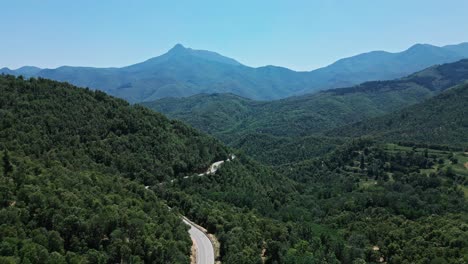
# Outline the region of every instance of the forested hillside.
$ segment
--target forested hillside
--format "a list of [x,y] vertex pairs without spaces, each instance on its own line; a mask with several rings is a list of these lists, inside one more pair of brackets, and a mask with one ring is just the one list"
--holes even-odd
[[468,1],[131,1],[28,1],[1,1],[0,80],[0,264],[468,264],[468,42],[445,45],[454,41],[466,41]]
[[458,84],[468,79],[468,60],[463,60],[455,63],[432,67],[404,78],[391,81],[381,81],[369,82],[353,87],[336,89],[306,96],[294,97],[276,101],[266,102],[253,101],[229,94],[201,95],[185,98],[169,98],[142,104],[175,118],[188,122],[198,128],[229,142],[231,136],[248,133],[263,133],[281,136],[292,136],[316,134],[337,127],[393,111],[425,100],[448,88]]
[[[278,137],[302,137],[321,134],[332,129],[382,115],[423,101],[450,87],[459,84],[468,79],[468,60],[432,67],[404,78],[391,81],[381,81],[369,82],[353,87],[336,89],[309,95],[268,102],[255,101],[228,94],[201,95],[185,98],[168,98],[142,104],[173,118],[182,120],[197,128],[213,135],[228,144],[241,147],[238,143],[253,137],[271,136]],[[256,150],[270,152],[277,149],[265,148],[256,148]],[[248,154],[256,155],[247,149],[246,150]]]
[[[252,160],[246,154],[238,153],[236,159],[227,162],[213,175],[185,178],[181,176],[197,173],[215,160],[226,159],[230,151],[218,142],[177,121],[172,121],[141,106],[134,106],[99,92],[76,88],[70,85],[42,79],[25,80],[11,76],[0,76],[1,147],[0,186],[2,190],[0,216],[0,261],[8,263],[119,263],[188,263],[190,251],[190,239],[178,215],[178,211],[218,236],[221,246],[221,261],[228,264],[251,263],[348,263],[378,262],[399,263],[432,262],[465,263],[468,259],[467,201],[468,171],[464,166],[468,159],[462,151],[444,147],[414,148],[362,140],[351,141],[326,156],[271,168]],[[285,147],[292,155],[294,146],[285,141]],[[147,190],[142,183],[152,186]]]
[[349,247],[369,243],[374,246],[369,251],[359,251],[358,247],[351,251],[357,254],[365,254],[365,262],[414,263],[462,263],[468,261],[467,246],[468,231],[466,227],[468,205],[467,200],[468,170],[462,165],[467,159],[462,152],[422,148],[408,148],[392,145],[380,145],[365,141],[355,141],[334,152],[323,160],[307,161],[292,167],[286,166],[284,171],[289,177],[305,184],[304,198],[311,211],[322,223],[326,223],[343,232]]
[[464,84],[448,90],[441,94],[424,102],[384,116],[367,120],[338,129],[329,134],[337,136],[359,137],[360,136],[371,136],[393,142],[412,142],[430,144],[443,144],[451,146],[456,146],[468,149],[468,84]]
[[252,117],[264,103],[242,97],[232,94],[200,94],[184,98],[167,98],[153,102],[143,103],[141,104],[169,116],[183,121],[188,123],[196,128],[215,136],[226,142],[232,141],[231,137],[241,133],[246,129],[245,125]]
[[[260,261],[267,240],[272,244],[291,245],[296,236],[289,237],[286,223],[279,218],[278,206],[289,201],[288,195],[294,196],[296,185],[293,181],[241,156],[234,161],[227,163],[217,175],[185,179],[181,176],[197,173],[213,161],[228,157],[227,149],[215,140],[201,134],[177,121],[170,121],[161,115],[139,106],[132,106],[121,100],[110,97],[101,92],[79,89],[68,84],[41,79],[25,80],[11,76],[0,76],[0,88],[3,96],[0,101],[1,119],[1,200],[0,256],[2,262],[13,263],[80,263],[84,262],[99,263],[131,262],[136,263],[187,263],[190,250],[190,242],[186,228],[177,215],[180,211],[219,236],[222,246],[221,258],[224,263],[254,263]],[[194,181],[204,185],[214,178],[216,179],[205,192],[192,193],[190,189],[180,190],[173,186],[186,186]],[[279,249],[270,249],[271,254],[277,254]],[[323,249],[321,254],[325,257],[329,249]],[[143,184],[153,186],[149,191]],[[336,260],[331,254],[327,259]],[[172,205],[169,211],[166,204]]]
[[143,184],[153,184],[204,169],[212,162],[227,157],[227,150],[216,141],[177,121],[170,121],[161,115],[138,106],[131,106],[122,100],[113,98],[101,92],[79,89],[68,84],[42,79],[25,80],[11,76],[0,76],[0,141],[1,155],[0,183],[1,193],[0,226],[0,262],[5,263],[144,263],[188,263],[191,243],[188,234],[177,213],[169,211],[165,203],[152,192],[145,189]]
[[196,171],[204,170],[210,163],[227,155],[227,150],[215,140],[204,135],[178,121],[171,121],[161,115],[139,106],[131,106],[125,101],[110,97],[103,92],[78,89],[70,85],[41,79],[25,81],[2,76],[2,93],[1,102],[2,130],[4,147],[12,151],[28,147],[25,154],[39,157],[46,156],[56,159],[59,152],[78,157],[84,167],[88,164],[96,164],[120,171],[131,179],[137,179],[146,184],[154,183]]
[[256,160],[268,165],[278,165],[298,162],[323,155],[330,152],[338,146],[342,145],[347,140],[337,137],[315,136],[293,137],[283,137],[257,133],[258,134],[249,134],[231,143],[234,148],[240,149]]
[[[178,182],[157,191],[170,190],[164,196],[173,207],[178,207],[220,237],[225,263],[258,263],[261,258],[260,252],[264,249],[266,263],[418,263],[463,263],[468,261],[468,231],[466,224],[468,213],[467,193],[468,187],[468,171],[463,165],[468,159],[463,153],[444,150],[405,147],[396,145],[382,145],[367,141],[354,141],[324,157],[278,168],[275,173],[268,169],[258,170],[258,166],[242,157],[222,167],[218,174],[202,178],[193,178]],[[285,175],[290,179],[282,179]]]

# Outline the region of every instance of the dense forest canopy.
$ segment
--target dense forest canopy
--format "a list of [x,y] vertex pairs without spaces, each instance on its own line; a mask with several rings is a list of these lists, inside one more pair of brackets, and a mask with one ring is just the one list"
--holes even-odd
[[[468,156],[460,147],[450,141],[443,145],[425,142],[378,141],[371,139],[334,138],[321,136],[291,137],[276,135],[252,135],[236,142],[268,164],[278,165],[273,167],[255,161],[246,154],[223,146],[220,142],[178,121],[172,121],[142,106],[134,106],[100,92],[77,88],[71,85],[43,79],[24,79],[11,76],[0,76],[0,159],[0,186],[2,190],[0,216],[0,261],[8,263],[143,263],[188,263],[191,241],[178,213],[183,214],[215,234],[221,243],[220,261],[227,264],[252,263],[466,263],[468,259],[468,167]],[[466,85],[443,92],[430,105],[437,107],[442,97],[444,104],[444,118],[464,117],[463,107]],[[237,158],[225,163],[215,174],[198,177],[182,177],[203,171],[213,161],[226,159],[234,151]],[[463,134],[464,122],[453,122],[451,129]],[[271,149],[262,154],[255,144]],[[280,154],[273,151],[275,145],[286,151]],[[424,117],[425,109],[414,105]]]
[[371,136],[388,141],[400,142],[407,142],[430,143],[445,144],[451,146],[457,146],[463,149],[468,149],[468,84],[463,84],[452,88],[441,94],[422,103],[377,118],[366,120],[334,130],[330,134],[337,136],[359,137],[360,136]]
[[11,76],[0,76],[0,142],[2,165],[0,169],[1,195],[0,226],[0,248],[1,262],[42,263],[109,263],[124,262],[187,263],[190,250],[190,239],[177,213],[169,211],[165,203],[152,192],[145,189],[143,184],[153,184],[173,178],[203,170],[212,162],[227,157],[227,149],[214,140],[177,121],[170,121],[161,115],[138,106],[131,106],[122,100],[110,97],[102,92],[76,88],[68,84],[42,79],[25,80]]
[[68,158],[80,159],[80,166],[86,167],[94,164],[124,173],[129,179],[137,179],[146,184],[154,183],[203,170],[214,161],[227,157],[227,149],[215,140],[202,134],[178,121],[171,121],[159,114],[138,106],[131,106],[125,101],[108,96],[104,92],[79,89],[65,83],[54,82],[43,79],[31,79],[27,81],[11,77],[2,77],[2,95],[0,101],[2,125],[1,130],[3,147],[11,151],[22,151],[26,155],[38,158],[64,159]]
[[[356,86],[330,90],[314,94],[288,98],[281,100],[267,102],[250,100],[231,94],[202,94],[184,98],[167,98],[142,104],[148,107],[190,124],[197,128],[214,136],[229,145],[242,149],[248,154],[256,157],[263,162],[271,163],[271,159],[264,157],[260,153],[289,152],[291,144],[264,144],[252,141],[251,138],[273,138],[273,142],[285,137],[291,138],[292,144],[301,149],[306,148],[302,153],[307,153],[306,159],[323,154],[323,149],[332,148],[335,144],[329,144],[327,148],[323,143],[330,141],[328,131],[347,125],[393,112],[421,102],[436,95],[449,88],[468,80],[468,60],[462,60],[457,62],[434,66],[400,79],[385,81],[367,82]],[[326,148],[314,148],[302,143],[310,136],[314,136],[315,140]],[[289,162],[294,160],[280,158],[279,162]],[[254,145],[242,144],[246,141]],[[294,152],[287,155],[293,156]]]
[[[468,159],[462,152],[381,144],[363,140],[350,143],[336,150],[323,158],[280,167],[276,172],[267,169],[258,174],[252,174],[252,163],[242,158],[221,168],[218,175],[175,183],[164,196],[172,205],[180,208],[203,225],[219,235],[224,245],[225,262],[230,263],[256,263],[260,261],[258,253],[264,248],[266,263],[353,263],[358,262],[379,263],[381,258],[389,263],[426,263],[438,259],[444,263],[466,263],[468,231],[466,224],[468,213],[468,171],[463,165]],[[234,244],[234,255],[243,248],[242,256],[249,257],[247,261],[236,262],[231,259]],[[238,210],[257,214],[255,218],[239,218]],[[236,230],[240,225],[246,232]],[[257,238],[248,235],[256,234]]]
[[452,63],[434,66],[400,79],[388,81],[380,81],[368,82],[348,88],[335,89],[309,95],[293,97],[281,100],[263,102],[251,100],[231,94],[202,94],[184,98],[168,98],[142,104],[171,117],[182,120],[229,143],[247,133],[261,133],[279,136],[302,136],[322,133],[331,129],[394,111],[423,101],[449,88],[468,80],[468,59]]

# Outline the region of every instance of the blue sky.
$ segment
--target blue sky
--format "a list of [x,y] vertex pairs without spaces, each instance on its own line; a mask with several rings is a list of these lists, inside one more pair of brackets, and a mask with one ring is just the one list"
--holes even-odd
[[16,0],[1,2],[0,31],[0,67],[16,68],[25,65],[44,67],[55,67],[63,65],[86,66],[123,66],[139,62],[164,53],[177,43],[197,49],[211,50],[236,59],[249,66],[277,65],[299,70],[309,70],[329,64],[341,58],[373,50],[401,51],[416,43],[428,43],[438,45],[453,44],[468,41],[468,0],[447,0],[443,1],[423,0],[359,0],[353,1],[341,0],[305,1],[285,0],[224,0],[122,1],[86,0],[74,1],[52,0]]

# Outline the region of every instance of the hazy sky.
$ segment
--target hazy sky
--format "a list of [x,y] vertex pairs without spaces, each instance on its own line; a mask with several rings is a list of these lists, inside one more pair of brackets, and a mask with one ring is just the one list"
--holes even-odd
[[13,0],[0,3],[0,67],[16,68],[25,65],[44,67],[55,67],[63,65],[86,66],[123,66],[139,62],[164,53],[177,43],[196,49],[211,50],[236,59],[249,66],[277,65],[299,70],[309,70],[329,64],[341,58],[373,50],[401,51],[416,43],[428,43],[437,45],[452,44],[468,41],[468,1],[464,0],[324,0],[320,1],[306,0],[302,1],[286,0],[185,0],[149,1],[59,0]]

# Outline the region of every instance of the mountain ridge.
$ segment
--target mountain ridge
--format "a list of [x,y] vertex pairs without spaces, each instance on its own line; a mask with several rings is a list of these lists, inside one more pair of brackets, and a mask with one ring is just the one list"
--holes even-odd
[[[284,145],[283,153],[290,152],[293,145],[298,146],[305,156],[327,149],[328,131],[370,118],[374,118],[417,104],[438,94],[449,88],[468,80],[468,59],[456,62],[430,67],[424,70],[396,80],[367,82],[353,87],[332,89],[311,94],[272,101],[256,101],[230,95],[221,94],[211,95],[206,93],[184,98],[165,98],[141,104],[173,118],[181,120],[216,137],[229,145],[245,150],[247,154],[272,161],[265,153],[271,153],[279,147]],[[315,137],[314,141],[325,147],[323,148],[304,144],[304,137]],[[286,142],[283,137],[291,137]]]
[[134,103],[154,100],[167,97],[184,97],[200,93],[232,93],[252,99],[261,100],[272,100],[324,90],[355,85],[367,81],[393,79],[401,77],[433,65],[452,62],[468,57],[468,43],[439,47],[427,44],[417,44],[404,51],[393,53],[382,51],[373,51],[341,59],[325,67],[310,71],[296,71],[283,67],[269,65],[255,68],[247,66],[233,59],[211,51],[190,49],[178,44],[164,54],[133,65],[118,68],[112,67],[104,68],[63,66],[53,69],[44,69],[28,66],[13,70],[6,68],[0,69],[0,73],[23,75],[27,77],[40,77],[69,82],[75,85],[101,90]]

